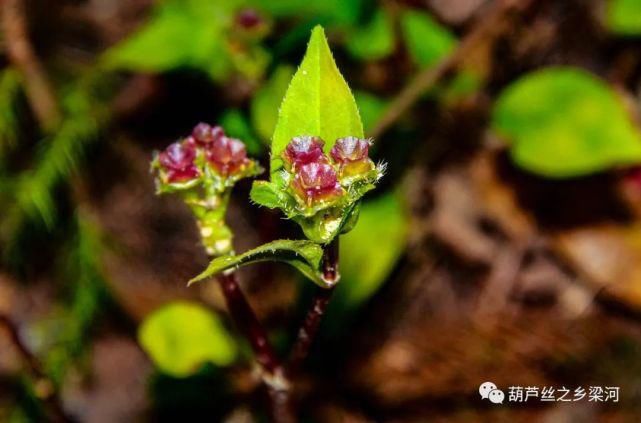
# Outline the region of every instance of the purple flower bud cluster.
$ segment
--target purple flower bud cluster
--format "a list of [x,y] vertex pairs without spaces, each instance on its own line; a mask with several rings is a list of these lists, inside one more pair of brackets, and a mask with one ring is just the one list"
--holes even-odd
[[375,167],[368,155],[370,141],[353,137],[347,137],[338,139],[330,152],[329,157],[323,151],[324,142],[320,137],[300,136],[292,139],[285,149],[282,156],[286,170],[292,174],[291,187],[298,197],[308,206],[319,201],[331,201],[337,199],[345,193],[344,187],[360,176],[364,176]]
[[167,183],[185,183],[200,178],[205,171],[203,164],[207,164],[214,174],[222,178],[226,178],[242,173],[252,162],[247,157],[245,146],[242,141],[226,136],[223,129],[219,126],[212,126],[205,123],[199,123],[193,130],[191,135],[170,145],[158,155],[158,164],[163,180]]

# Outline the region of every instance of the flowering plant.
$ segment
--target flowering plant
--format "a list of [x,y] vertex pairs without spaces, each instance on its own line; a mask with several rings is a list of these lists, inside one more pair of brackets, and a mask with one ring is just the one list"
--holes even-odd
[[286,216],[299,224],[308,239],[302,240],[276,240],[236,256],[232,247],[232,235],[224,220],[231,187],[240,179],[258,175],[262,170],[256,162],[247,158],[244,143],[226,136],[221,127],[198,124],[190,136],[173,144],[154,158],[151,166],[157,173],[158,193],[178,192],[197,218],[204,246],[213,259],[206,270],[192,280],[190,284],[216,275],[227,303],[230,314],[250,342],[261,370],[263,382],[269,389],[271,398],[286,398],[273,401],[274,414],[289,417],[280,421],[295,421],[289,412],[278,408],[287,408],[287,373],[269,342],[266,334],[238,285],[234,270],[240,266],[259,261],[282,261],[290,264],[323,289],[314,301],[295,341],[289,368],[294,368],[306,356],[333,289],[340,279],[338,264],[338,236],[350,230],[357,222],[360,201],[364,194],[372,189],[383,174],[385,165],[375,165],[368,155],[372,141],[364,138],[362,124],[352,94],[337,68],[322,30],[319,26],[313,31],[303,63],[292,79],[280,109],[272,143],[270,181],[255,181],[250,198],[259,205],[282,210]]
[[[364,137],[362,123],[351,91],[337,68],[321,26],[313,30],[303,62],[293,77],[280,107],[278,120],[271,143],[270,181],[254,181],[250,198],[258,205],[281,210],[287,217],[300,225],[307,239],[298,241],[277,240],[239,255],[228,255],[214,259],[207,269],[189,283],[196,282],[230,269],[257,261],[283,261],[292,265],[320,286],[326,288],[334,286],[340,280],[336,265],[329,266],[323,256],[331,248],[337,248],[337,236],[352,229],[357,222],[360,200],[364,194],[371,190],[384,173],[384,164],[375,165],[369,157],[369,151],[372,141]],[[334,268],[335,271],[327,271],[325,267]]]
[[227,137],[221,127],[200,123],[193,130],[191,135],[168,146],[164,151],[157,153],[152,162],[152,169],[157,173],[156,184],[158,193],[178,193],[196,216],[203,244],[208,254],[212,256],[218,256],[232,253],[232,234],[224,220],[231,189],[238,180],[257,175],[263,171],[256,161],[248,159],[244,143],[237,139]]

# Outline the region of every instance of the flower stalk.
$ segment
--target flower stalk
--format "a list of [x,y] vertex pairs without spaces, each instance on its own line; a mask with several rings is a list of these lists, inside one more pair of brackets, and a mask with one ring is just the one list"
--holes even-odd
[[330,301],[336,285],[340,278],[339,267],[339,239],[337,236],[324,250],[322,266],[323,272],[323,279],[327,282],[330,287],[324,289],[320,288],[318,289],[307,312],[303,322],[297,333],[297,337],[291,352],[289,362],[289,370],[293,372],[299,369],[307,357],[320,327],[320,324]]
[[254,353],[255,359],[261,370],[261,380],[266,387],[270,405],[272,420],[277,423],[293,423],[295,420],[289,394],[290,385],[285,376],[285,372],[279,358],[268,340],[267,333],[255,314],[240,287],[234,272],[219,275],[218,281],[226,303],[228,311],[232,320],[249,343]]
[[[191,135],[171,145],[152,160],[152,168],[157,174],[157,193],[178,193],[189,207],[196,218],[204,248],[210,257],[233,255],[232,233],[224,221],[232,187],[238,180],[259,174],[262,170],[256,162],[248,158],[242,141],[227,137],[221,127],[200,123],[193,130]],[[242,335],[250,344],[260,371],[261,380],[267,389],[273,421],[280,423],[295,422],[290,404],[289,387],[282,364],[268,338],[267,334],[241,289],[233,270],[218,275],[218,280],[230,317]]]

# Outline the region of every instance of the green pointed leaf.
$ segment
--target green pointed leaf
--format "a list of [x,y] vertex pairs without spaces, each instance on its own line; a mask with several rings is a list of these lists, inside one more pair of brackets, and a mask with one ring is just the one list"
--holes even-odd
[[319,245],[313,242],[305,240],[278,240],[263,245],[239,255],[218,257],[212,260],[206,270],[196,277],[189,281],[189,285],[203,280],[225,271],[245,265],[263,261],[278,261],[290,264],[319,286],[327,288],[328,286],[322,279],[320,268],[323,251]]
[[138,333],[138,339],[140,344],[161,371],[176,377],[186,377],[196,372],[207,361],[219,366],[226,366],[232,363],[237,355],[237,348],[233,339],[216,314],[198,304],[186,302],[175,302],[161,308],[149,316],[140,327]]
[[543,176],[556,178],[575,177],[606,170],[614,167],[641,163],[641,134],[630,118],[623,103],[606,83],[593,75],[580,69],[565,67],[554,67],[531,73],[513,83],[502,92],[494,108],[492,120],[493,128],[511,142],[510,153],[516,164],[525,169]]
[[637,0],[609,0],[607,5],[606,16],[606,21],[608,26],[613,32],[624,35],[633,36],[641,35],[641,1]]
[[313,31],[303,61],[292,79],[280,108],[278,120],[272,140],[272,155],[271,172],[273,176],[282,166],[281,153],[293,137],[303,135],[319,135],[326,141],[326,148],[328,152],[337,138],[351,135],[363,138],[363,128],[354,98],[347,84],[340,73],[333,58],[322,27],[316,26]]

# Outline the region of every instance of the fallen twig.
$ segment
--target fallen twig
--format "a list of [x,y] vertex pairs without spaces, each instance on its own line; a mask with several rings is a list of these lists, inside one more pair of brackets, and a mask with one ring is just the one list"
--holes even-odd
[[378,138],[385,132],[404,114],[408,111],[421,95],[438,82],[449,72],[458,66],[462,60],[469,55],[472,50],[484,40],[494,40],[509,27],[510,15],[524,12],[535,0],[499,0],[484,14],[479,18],[474,26],[462,40],[454,52],[443,59],[433,67],[429,67],[419,72],[399,93],[391,102],[383,116],[369,134],[372,138]]
[[35,54],[30,42],[26,20],[24,0],[4,0],[2,7],[2,27],[6,41],[7,51],[10,60],[22,75],[27,96],[38,121],[44,130],[50,132],[56,128],[62,116],[55,94],[42,65]]

